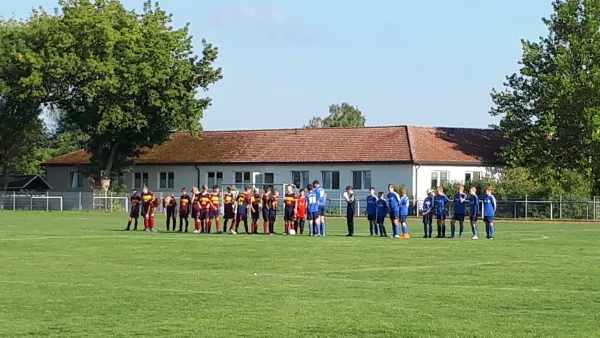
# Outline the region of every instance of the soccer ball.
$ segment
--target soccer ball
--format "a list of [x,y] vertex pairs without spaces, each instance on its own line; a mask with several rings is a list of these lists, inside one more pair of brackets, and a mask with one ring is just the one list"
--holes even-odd
[[296,235],[296,233],[294,229],[290,229],[289,231],[289,235],[293,235],[292,236]]

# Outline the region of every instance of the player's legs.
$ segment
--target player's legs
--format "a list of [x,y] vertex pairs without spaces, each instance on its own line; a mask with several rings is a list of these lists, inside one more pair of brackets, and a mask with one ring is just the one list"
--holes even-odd
[[471,215],[470,218],[470,222],[473,236],[472,237],[473,240],[477,240],[478,239],[477,222],[477,216],[475,215]]
[[487,221],[488,219],[489,229],[489,238],[487,239],[494,239],[495,229],[494,225],[494,221],[493,216],[488,216]]
[[443,218],[441,219],[442,225],[442,238],[445,238],[446,236],[446,216],[444,211],[441,216]]
[[275,235],[276,234],[275,229],[276,214],[276,210],[270,210],[269,217],[269,232],[271,235]]
[[319,222],[319,233],[321,236],[325,236],[326,234],[326,229],[325,210],[325,206],[320,206],[319,209],[319,215],[320,213]]
[[433,226],[432,227],[433,219],[433,213],[430,212],[428,215],[427,221],[428,223],[428,238],[432,238]]
[[428,236],[428,214],[426,214],[422,216],[423,226],[424,235],[423,238],[427,238]]
[[464,221],[465,215],[463,214],[461,214],[458,220],[459,224],[459,238],[462,238],[464,231]]
[[220,210],[216,210],[215,212],[214,210],[214,217],[216,229],[217,230],[217,234],[222,234],[223,232],[221,226],[221,222],[220,218],[221,214],[220,215]]
[[263,208],[262,211],[263,223],[263,227],[264,233],[265,235],[269,234],[269,210],[265,208]]
[[451,221],[451,233],[450,238],[454,238],[455,236],[455,229],[456,231],[455,223],[457,219],[457,215],[455,214],[454,214]]
[[441,214],[436,214],[437,231],[437,235],[436,238],[441,238],[442,236],[442,219]]
[[392,222],[393,238],[399,238],[400,236],[399,231],[400,233],[399,224],[399,212],[395,211],[391,211],[390,214],[390,218]]
[[407,215],[402,215],[400,216],[400,220],[402,231],[401,239],[406,239],[410,238],[407,222]]

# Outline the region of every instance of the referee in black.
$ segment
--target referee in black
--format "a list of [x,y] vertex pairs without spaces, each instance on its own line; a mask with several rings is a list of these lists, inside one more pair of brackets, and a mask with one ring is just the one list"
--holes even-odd
[[356,210],[356,197],[353,190],[352,186],[347,186],[346,191],[343,196],[347,203],[347,208],[346,213],[348,233],[346,236],[351,238],[354,234],[354,217]]

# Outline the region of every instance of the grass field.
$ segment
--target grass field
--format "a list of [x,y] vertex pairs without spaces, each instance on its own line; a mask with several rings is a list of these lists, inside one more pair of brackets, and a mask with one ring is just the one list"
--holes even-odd
[[[191,234],[123,232],[125,215],[90,213],[1,212],[0,220],[0,337],[580,337],[600,337],[600,224],[498,223],[495,241],[478,240],[421,239],[422,228],[416,220],[409,223],[414,237],[407,241],[368,237],[366,221],[357,220],[359,237],[343,238],[345,221],[329,219],[328,226],[329,236],[324,238],[271,236],[195,235]],[[164,230],[161,217],[157,222],[157,229]]]

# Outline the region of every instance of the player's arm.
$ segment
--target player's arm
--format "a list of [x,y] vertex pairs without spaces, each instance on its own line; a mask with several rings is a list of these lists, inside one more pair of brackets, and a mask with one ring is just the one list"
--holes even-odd
[[497,205],[496,200],[494,196],[492,196],[492,200],[494,205],[494,213],[496,213],[497,209]]

